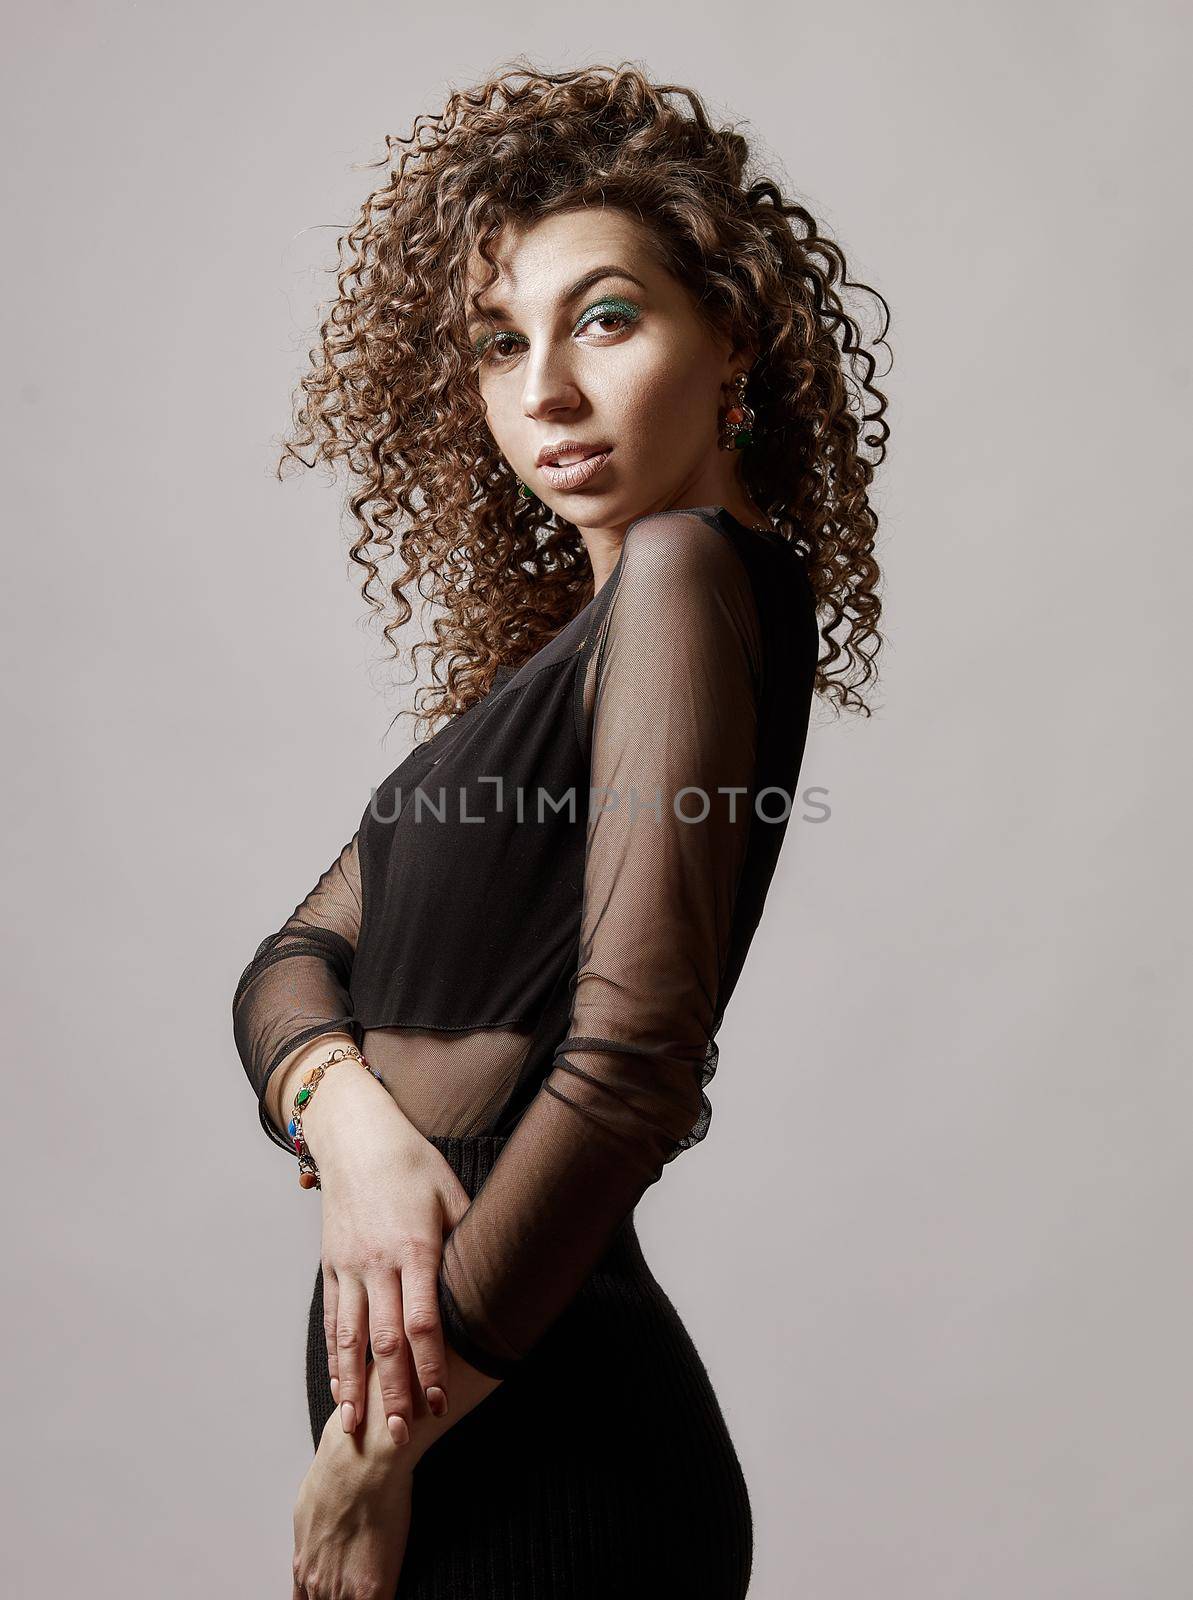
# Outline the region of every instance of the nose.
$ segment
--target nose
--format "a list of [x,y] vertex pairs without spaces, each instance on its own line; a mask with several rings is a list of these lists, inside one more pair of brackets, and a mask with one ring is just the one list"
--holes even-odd
[[524,364],[523,411],[527,419],[542,420],[574,411],[582,403],[582,395],[570,365],[566,351],[545,339],[537,350],[531,349]]

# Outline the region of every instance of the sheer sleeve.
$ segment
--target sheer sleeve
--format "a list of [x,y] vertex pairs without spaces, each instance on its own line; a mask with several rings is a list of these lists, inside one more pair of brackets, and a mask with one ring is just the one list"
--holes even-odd
[[281,928],[264,939],[238,981],[232,1004],[234,1038],[245,1072],[256,1093],[261,1126],[273,1141],[294,1154],[293,1145],[273,1123],[266,1108],[265,1091],[273,1073],[296,1049],[323,1034],[344,1031],[360,1038],[348,989],[361,922],[362,900],[358,831]]
[[590,742],[591,774],[579,948],[567,1037],[558,1046],[548,1075],[512,1132],[473,1203],[445,1242],[438,1288],[445,1337],[469,1362],[492,1376],[506,1376],[574,1297],[641,1196],[701,1120],[704,1065],[711,1047],[752,808],[761,670],[760,620],[746,568],[727,538],[701,518],[675,510],[639,520],[626,533],[618,582],[595,659],[596,685]]

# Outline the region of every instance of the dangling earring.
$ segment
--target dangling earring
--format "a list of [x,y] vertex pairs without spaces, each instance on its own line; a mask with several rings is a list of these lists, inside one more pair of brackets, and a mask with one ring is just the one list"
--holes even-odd
[[536,498],[533,491],[519,478],[516,478],[519,496],[526,499],[532,499]]
[[753,409],[746,403],[745,396],[748,375],[744,372],[739,372],[731,382],[735,397],[722,416],[719,446],[723,449],[740,449],[752,445],[755,416]]

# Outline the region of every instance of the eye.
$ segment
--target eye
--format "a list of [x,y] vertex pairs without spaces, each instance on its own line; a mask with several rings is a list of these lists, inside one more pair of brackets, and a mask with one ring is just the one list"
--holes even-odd
[[[577,332],[595,324],[611,337],[622,332],[625,328],[638,320],[641,314],[640,309],[630,301],[617,297],[605,300],[588,308],[583,314],[577,325]],[[609,323],[617,324],[612,328],[607,327]]]
[[[598,333],[605,335],[591,342],[601,343],[612,342],[641,317],[641,309],[633,303],[620,297],[612,297],[590,306],[581,316],[574,331],[579,333],[596,324]],[[507,329],[482,335],[475,345],[475,352],[478,364],[496,366],[508,365],[526,343],[524,336]]]
[[516,345],[511,349],[505,341],[516,341],[522,337],[507,330],[502,330],[483,336],[476,345],[476,354],[481,361],[490,360],[498,364],[511,358],[516,352]]

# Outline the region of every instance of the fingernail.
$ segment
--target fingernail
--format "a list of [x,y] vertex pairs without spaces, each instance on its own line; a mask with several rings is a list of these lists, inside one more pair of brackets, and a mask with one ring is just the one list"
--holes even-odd
[[446,1394],[439,1386],[432,1386],[426,1391],[426,1395],[429,1407],[434,1415],[439,1416],[446,1414],[448,1403]]
[[337,1405],[339,1402],[339,1379],[334,1377],[330,1379],[330,1386],[333,1398]]
[[402,1446],[409,1442],[409,1431],[403,1418],[396,1414],[388,1417],[388,1426],[395,1445]]
[[355,1427],[356,1417],[353,1402],[345,1402],[341,1408],[342,1425],[345,1432],[351,1433]]

